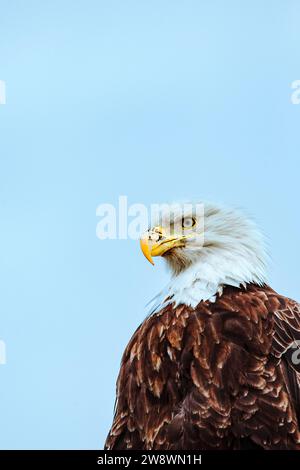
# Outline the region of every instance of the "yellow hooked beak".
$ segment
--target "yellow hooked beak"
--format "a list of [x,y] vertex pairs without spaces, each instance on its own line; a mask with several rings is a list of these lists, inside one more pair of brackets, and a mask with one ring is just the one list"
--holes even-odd
[[151,264],[154,265],[152,257],[161,256],[171,249],[176,247],[180,247],[184,246],[186,237],[173,235],[174,236],[165,236],[162,227],[156,227],[148,231],[143,234],[140,240],[140,244],[142,251],[144,255]]

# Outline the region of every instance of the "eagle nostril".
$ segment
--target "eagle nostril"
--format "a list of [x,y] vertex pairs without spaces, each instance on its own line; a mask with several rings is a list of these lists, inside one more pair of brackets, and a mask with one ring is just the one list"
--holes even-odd
[[150,232],[148,237],[150,241],[157,242],[159,241],[163,238],[162,233],[160,230],[155,228]]

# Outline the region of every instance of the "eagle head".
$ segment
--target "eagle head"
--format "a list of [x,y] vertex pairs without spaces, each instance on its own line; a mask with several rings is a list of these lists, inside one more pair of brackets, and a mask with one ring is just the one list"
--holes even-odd
[[140,242],[142,251],[147,259],[153,264],[153,257],[161,256],[165,259],[172,272],[172,282],[169,287],[168,296],[176,300],[177,294],[177,303],[183,302],[192,305],[201,300],[212,299],[226,284],[238,287],[250,283],[261,285],[266,282],[266,264],[267,259],[264,238],[252,219],[248,217],[240,210],[210,203],[188,203],[182,204],[163,205],[154,216],[148,231],[142,235]]

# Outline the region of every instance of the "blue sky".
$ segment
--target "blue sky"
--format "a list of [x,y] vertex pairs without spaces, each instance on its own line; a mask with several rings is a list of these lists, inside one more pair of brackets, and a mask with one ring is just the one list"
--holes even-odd
[[129,203],[150,203],[192,199],[205,199],[241,206],[254,216],[268,237],[272,260],[269,282],[277,291],[300,300],[299,277],[299,139],[300,107],[291,103],[291,83],[299,78],[300,32],[299,28],[300,6],[298,0],[234,1],[122,1],[70,0],[45,2],[17,0],[0,4],[0,80],[6,81],[6,105],[0,105],[0,339],[6,342],[7,364],[0,366],[1,395],[0,406],[0,448],[75,449],[101,448],[112,419],[116,377],[122,352],[131,335],[146,314],[146,304],[169,278],[160,260],[154,269],[143,257],[135,240],[99,240],[96,236],[96,207],[102,203],[117,204],[119,195],[127,195]]

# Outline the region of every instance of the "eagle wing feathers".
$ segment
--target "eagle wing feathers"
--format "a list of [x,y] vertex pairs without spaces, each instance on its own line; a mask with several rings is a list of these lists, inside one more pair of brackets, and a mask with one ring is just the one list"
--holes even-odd
[[250,285],[243,289],[227,286],[214,303],[202,302],[195,308],[169,305],[159,312],[147,318],[136,331],[124,352],[117,384],[117,398],[114,422],[105,444],[106,449],[226,449],[231,448],[300,449],[299,416],[299,374],[291,356],[291,345],[299,337],[300,327],[299,305],[277,294],[267,286],[261,287]]

